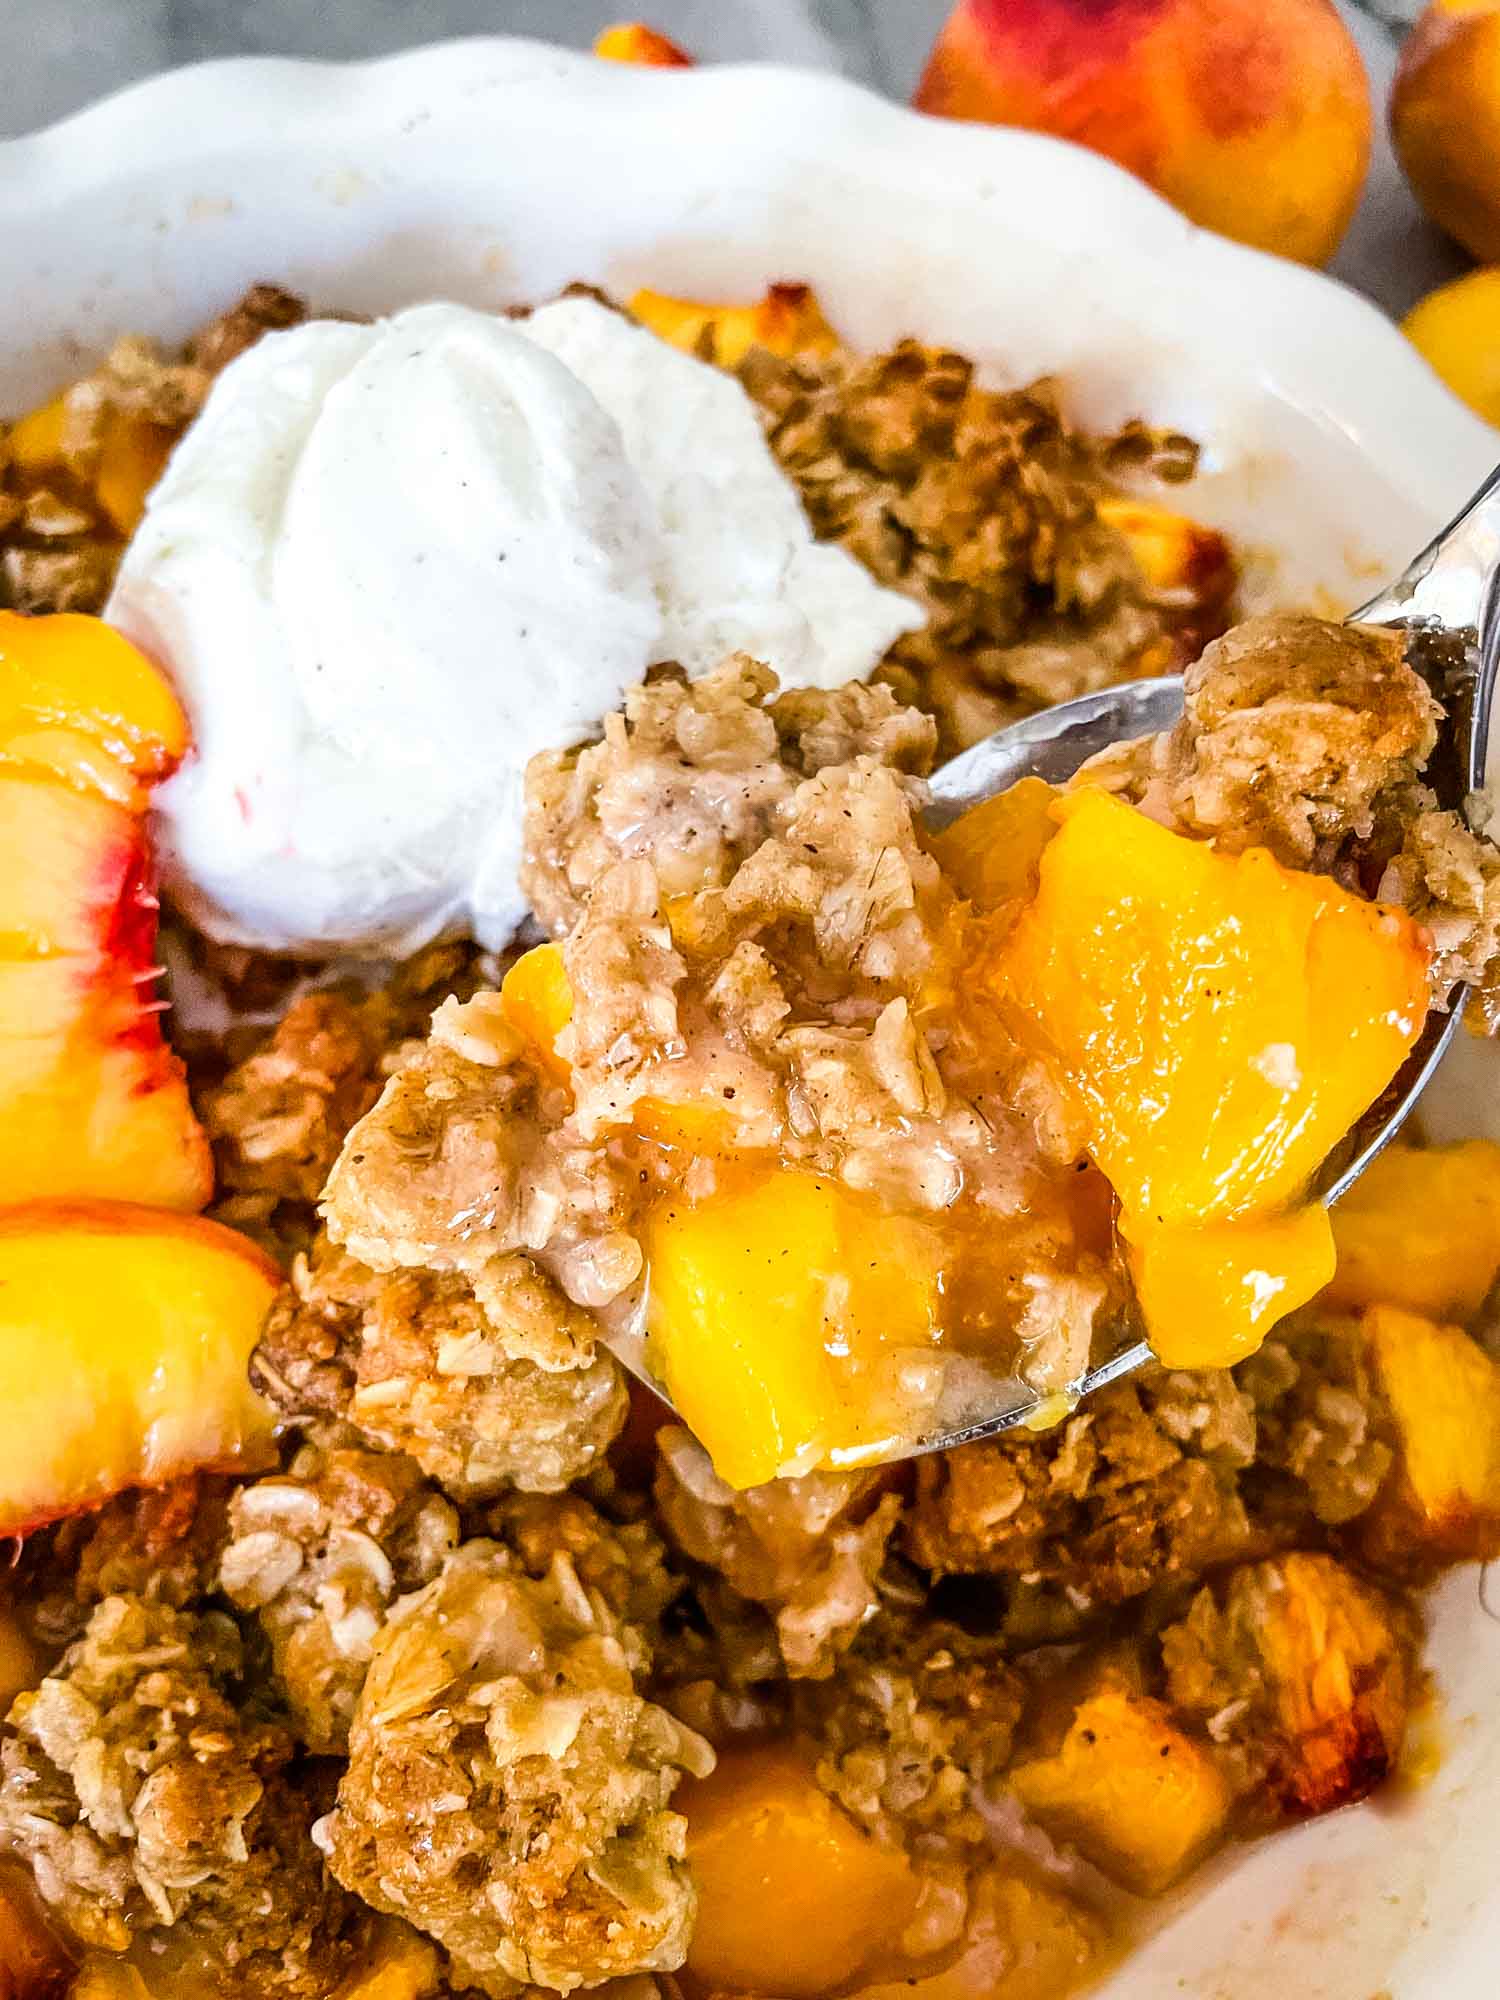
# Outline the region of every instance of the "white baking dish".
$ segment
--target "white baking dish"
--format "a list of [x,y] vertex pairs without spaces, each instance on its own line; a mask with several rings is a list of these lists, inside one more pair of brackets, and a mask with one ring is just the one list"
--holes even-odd
[[[141,86],[39,136],[0,148],[0,409],[18,410],[127,328],[179,336],[263,276],[309,291],[321,302],[371,311],[438,294],[494,305],[544,295],[577,278],[625,291],[642,282],[704,296],[750,296],[771,278],[811,279],[840,328],[862,345],[913,331],[979,355],[1006,381],[1055,371],[1085,418],[1144,415],[1190,429],[1207,447],[1193,506],[1256,550],[1255,599],[1346,607],[1407,558],[1491,467],[1497,438],[1461,408],[1374,309],[1322,277],[1198,233],[1130,178],[1088,154],[1035,136],[925,120],[834,80],[764,67],[665,73],[619,69],[529,43],[478,40],[349,67],[251,61],[211,65]],[[1500,1900],[1494,1835],[1500,1815],[1500,1636],[1469,1570],[1438,1593],[1429,1656],[1439,1681],[1440,1770],[1427,1785],[1230,1857],[1107,1986],[1114,2000],[1496,2000],[1500,1992]],[[1471,1130],[1496,1080],[1484,1069],[1439,1114]]]

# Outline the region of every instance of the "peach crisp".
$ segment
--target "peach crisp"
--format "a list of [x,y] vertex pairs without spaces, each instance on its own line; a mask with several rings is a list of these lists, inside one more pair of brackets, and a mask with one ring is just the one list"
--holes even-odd
[[[923,608],[866,684],[787,690],[753,657],[653,668],[593,742],[533,759],[526,781],[524,894],[540,930],[495,957],[445,939],[396,964],[310,968],[173,929],[174,1055],[157,1005],[149,804],[190,744],[166,678],[95,618],[0,614],[0,1132],[0,1607],[0,2000],[547,2000],[1065,2000],[1105,1974],[1155,1898],[1235,1840],[1359,1801],[1402,1767],[1422,1685],[1420,1588],[1458,1561],[1500,1559],[1500,1368],[1483,1336],[1500,1269],[1500,1146],[1397,1144],[1330,1217],[1312,1197],[1321,1163],[1461,981],[1500,1019],[1500,854],[1425,789],[1438,705],[1392,635],[1283,616],[1225,631],[1236,568],[1223,540],[1115,475],[1188,476],[1195,447],[1138,425],[1095,439],[1067,427],[1049,390],[990,392],[963,358],[909,341],[871,358],[847,351],[802,286],[735,308],[641,294],[638,319],[739,378],[814,529]],[[143,491],[221,367],[305,308],[265,286],[172,358],[137,342],[0,436],[0,591],[17,612],[97,607]],[[1029,779],[936,829],[927,779],[936,757],[1049,699],[1185,666],[1181,725],[1099,756],[1065,789]],[[1048,1421],[890,1463],[959,1415],[988,1412],[1021,1378]],[[1159,1358],[1073,1405],[1083,1370],[1144,1330]],[[627,23],[602,53],[671,63],[659,37]]]

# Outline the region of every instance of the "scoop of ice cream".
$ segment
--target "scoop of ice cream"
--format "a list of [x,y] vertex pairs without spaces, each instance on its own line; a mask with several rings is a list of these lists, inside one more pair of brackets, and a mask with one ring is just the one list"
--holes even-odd
[[919,614],[837,551],[819,548],[739,386],[591,301],[570,299],[517,323],[446,303],[414,308],[371,326],[316,322],[267,338],[227,368],[172,459],[123,562],[107,615],[168,668],[191,714],[196,751],[161,794],[161,847],[169,887],[211,936],[272,949],[411,948],[442,932],[468,928],[489,947],[504,944],[526,911],[518,886],[523,772],[530,755],[587,736],[653,661],[672,656],[699,672],[739,645],[770,661],[788,684],[832,683],[867,671]]

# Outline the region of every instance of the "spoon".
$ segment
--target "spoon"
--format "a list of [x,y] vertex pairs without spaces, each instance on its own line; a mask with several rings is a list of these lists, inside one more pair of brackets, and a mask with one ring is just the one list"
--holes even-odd
[[[1349,621],[1406,632],[1408,659],[1444,704],[1445,716],[1425,776],[1444,809],[1457,810],[1484,785],[1493,699],[1500,658],[1500,473],[1498,468],[1454,520],[1391,586],[1350,615]],[[1063,784],[1093,755],[1117,743],[1172,728],[1183,712],[1182,681],[1174,676],[1129,682],[1072,700],[1002,729],[958,755],[934,773],[927,825],[935,831],[1028,775]],[[1456,989],[1447,1014],[1429,1013],[1422,1033],[1396,1076],[1320,1169],[1312,1190],[1325,1204],[1339,1200],[1406,1122],[1459,1026],[1466,989]],[[1041,1420],[1057,1398],[1039,1396],[1017,1380],[1015,1400],[973,1421],[922,1439],[913,1451],[945,1449]],[[1065,1393],[1068,1406],[1149,1363],[1150,1345],[1140,1340],[1078,1378]]]

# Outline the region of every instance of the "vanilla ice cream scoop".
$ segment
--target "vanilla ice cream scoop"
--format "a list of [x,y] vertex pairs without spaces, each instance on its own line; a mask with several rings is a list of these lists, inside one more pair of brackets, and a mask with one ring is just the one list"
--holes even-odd
[[320,321],[265,338],[226,370],[174,455],[123,560],[107,616],[168,668],[191,713],[196,751],[160,795],[160,841],[169,887],[211,936],[270,949],[410,949],[443,932],[469,929],[487,947],[504,944],[526,912],[519,886],[523,773],[531,754],[587,736],[655,660],[671,656],[702,672],[735,645],[768,659],[788,684],[833,683],[867,671],[920,614],[838,551],[818,546],[739,386],[592,301],[567,300],[516,323],[447,303],[414,308],[372,326]]

